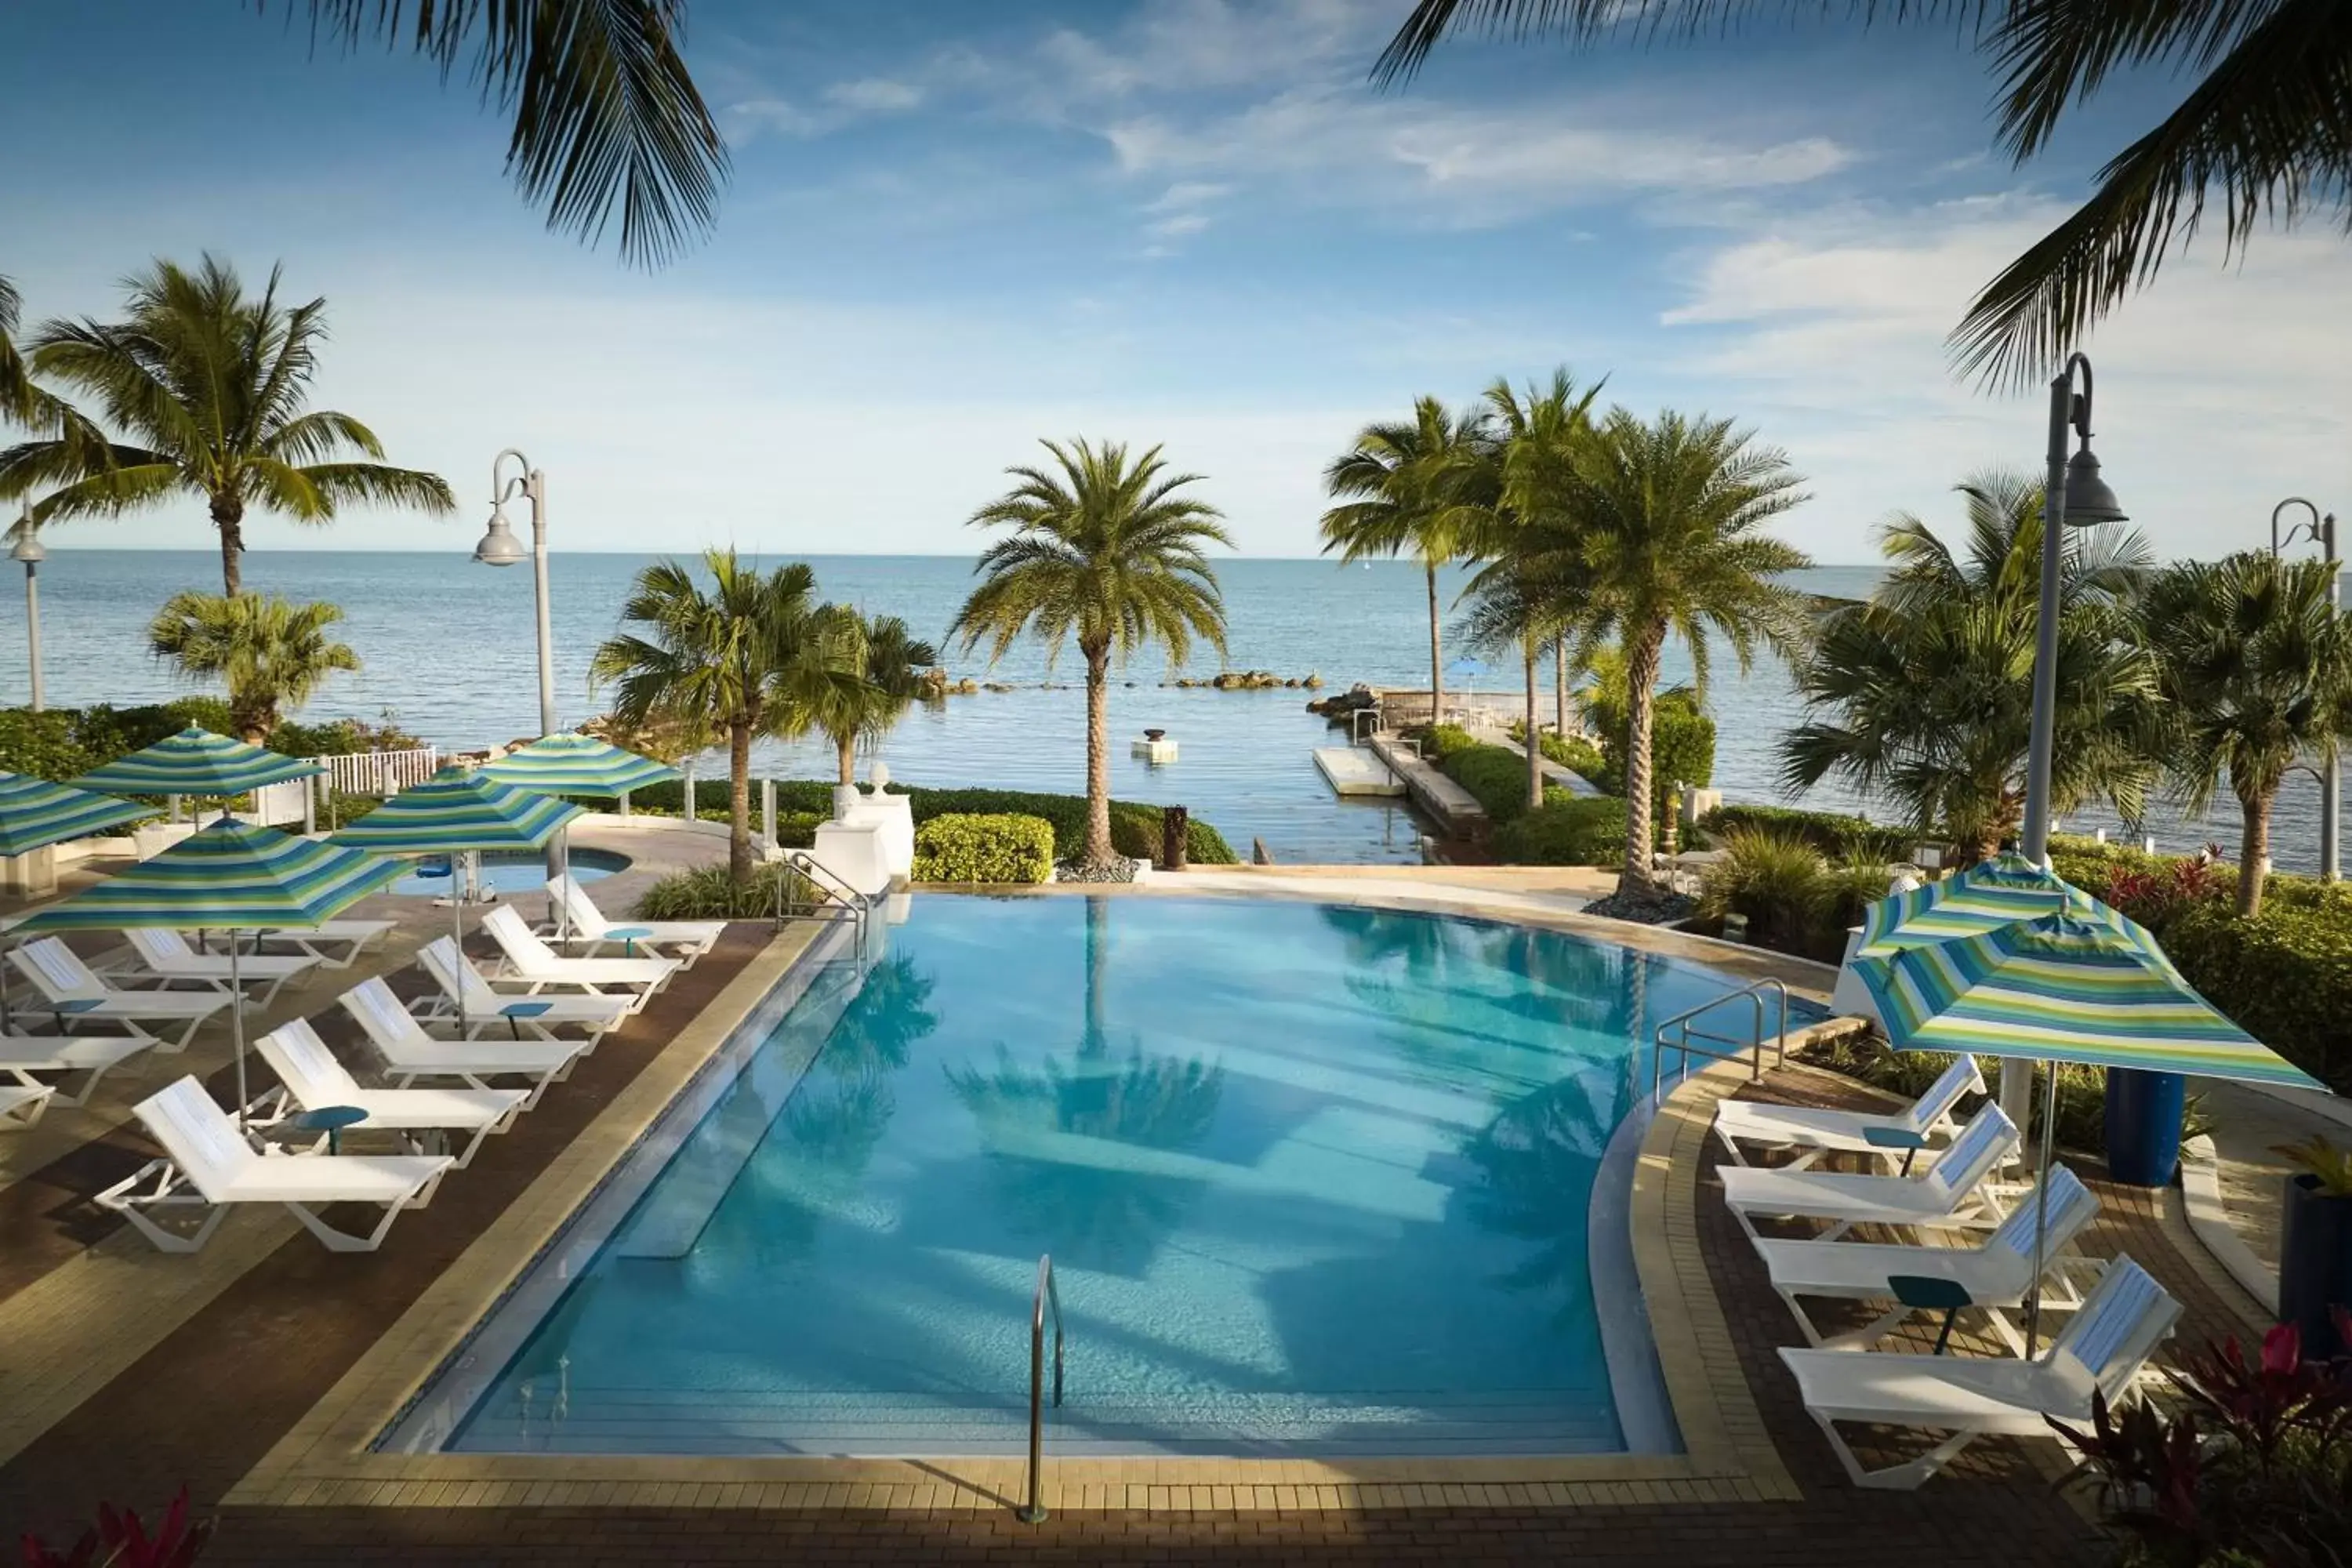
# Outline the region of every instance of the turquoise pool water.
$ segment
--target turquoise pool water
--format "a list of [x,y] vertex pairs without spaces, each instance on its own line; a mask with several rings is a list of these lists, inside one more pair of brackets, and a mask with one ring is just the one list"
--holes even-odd
[[[499,895],[544,890],[547,879],[543,858],[535,854],[492,853],[481,857],[480,883]],[[572,876],[583,884],[600,879],[629,866],[630,858],[619,853],[582,847],[570,852],[569,863]],[[440,858],[440,874],[429,875],[420,867],[389,886],[387,891],[400,895],[447,898],[450,884],[446,858]]]
[[[1030,1307],[1040,1253],[1054,1255],[1067,1331],[1066,1394],[1048,1439],[1057,1452],[1379,1453],[1613,1451],[1624,1447],[1595,1312],[1586,1224],[1595,1171],[1613,1130],[1647,1084],[1651,1024],[1735,984],[1711,971],[1550,933],[1454,920],[1286,902],[920,896],[878,964],[824,975],[755,1051],[603,1246],[568,1272],[553,1309],[488,1377],[443,1447],[477,1451],[1010,1453],[1024,1441]],[[507,1356],[487,1331],[474,1355]]]

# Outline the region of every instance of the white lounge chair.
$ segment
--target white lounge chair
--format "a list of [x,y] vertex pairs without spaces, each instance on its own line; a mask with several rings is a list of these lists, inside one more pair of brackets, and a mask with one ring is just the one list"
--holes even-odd
[[[0,1078],[23,1088],[54,1091],[57,1104],[70,1106],[85,1105],[106,1073],[127,1059],[156,1045],[154,1037],[134,1027],[130,1034],[107,1036],[33,1035],[12,1032],[0,1037]],[[71,1075],[86,1074],[79,1094],[67,1095],[59,1085],[45,1082],[37,1074]]]
[[1783,1171],[1740,1167],[1719,1168],[1727,1201],[1752,1238],[1758,1237],[1752,1221],[1759,1215],[1820,1218],[1835,1223],[1820,1239],[1833,1240],[1858,1224],[1956,1229],[1996,1225],[2000,1212],[1983,1190],[1990,1176],[2019,1140],[2017,1130],[1996,1103],[1989,1101],[1924,1173],[1907,1176]]
[[499,994],[459,951],[452,938],[443,936],[420,952],[420,962],[443,992],[443,1004],[429,1016],[436,1020],[454,1021],[462,997],[465,1037],[471,1039],[492,1028],[503,1026],[516,1041],[528,1037],[554,1041],[556,1028],[570,1026],[593,1037],[618,1026],[635,1011],[631,998],[595,995],[519,996]]
[[[184,1077],[136,1106],[138,1118],[165,1151],[164,1156],[95,1196],[95,1203],[121,1215],[162,1251],[189,1253],[202,1247],[232,1204],[281,1204],[331,1251],[374,1251],[400,1211],[425,1206],[453,1162],[446,1155],[329,1155],[257,1152],[193,1077]],[[385,1212],[373,1231],[362,1237],[330,1227],[314,1211],[322,1205],[347,1202],[380,1204]],[[166,1230],[154,1216],[174,1209],[209,1210],[193,1234]]]
[[0,1131],[26,1130],[36,1124],[54,1096],[54,1089],[47,1086],[17,1084],[0,1084]]
[[[1909,1490],[1924,1482],[1979,1436],[2050,1436],[2047,1418],[2088,1425],[2095,1391],[2118,1405],[2133,1395],[2137,1374],[2180,1316],[2181,1307],[2136,1262],[2124,1256],[2109,1267],[2098,1288],[2042,1356],[2033,1361],[1785,1348],[1780,1353],[1796,1377],[1803,1402],[1858,1487]],[[1948,1432],[1947,1439],[1914,1460],[1874,1471],[1864,1469],[1834,1424],[1843,1422]]]
[[69,1029],[80,1018],[105,1018],[143,1025],[178,1023],[184,1026],[174,1038],[156,1037],[153,1048],[168,1054],[184,1049],[198,1026],[229,1005],[230,997],[215,993],[195,994],[117,988],[100,979],[61,939],[45,936],[13,949],[9,958],[43,994],[45,1004],[24,1011],[53,1014],[62,1029]]
[[481,927],[499,945],[502,965],[489,978],[493,987],[521,987],[521,994],[536,996],[550,987],[575,988],[585,994],[625,1000],[633,1012],[641,1009],[653,994],[666,985],[681,964],[668,958],[569,958],[559,955],[542,941],[511,906],[500,905],[488,911]]
[[365,1112],[364,1129],[395,1131],[467,1132],[472,1135],[454,1162],[457,1168],[466,1167],[487,1136],[509,1129],[530,1095],[523,1089],[362,1088],[326,1046],[308,1020],[296,1019],[259,1037],[256,1048],[279,1078],[282,1089],[265,1097],[260,1111],[261,1124],[271,1125],[299,1110],[312,1111],[330,1107],[349,1107]]
[[456,1079],[473,1089],[487,1089],[491,1079],[521,1078],[530,1081],[522,1109],[531,1109],[542,1098],[547,1087],[568,1077],[574,1064],[593,1051],[593,1037],[584,1040],[442,1040],[432,1037],[379,976],[371,978],[340,998],[342,1005],[359,1022],[395,1085],[405,1088],[419,1079]]
[[261,988],[256,1004],[266,1008],[287,983],[317,966],[318,961],[313,957],[242,954],[233,959],[226,954],[197,953],[177,930],[134,928],[124,931],[132,951],[148,973],[162,981],[201,984],[226,995],[233,993],[233,984]]
[[1733,1163],[1748,1163],[1741,1144],[1798,1151],[1796,1158],[1776,1169],[1801,1171],[1830,1152],[1872,1154],[1909,1163],[1916,1152],[1955,1127],[1954,1107],[1968,1094],[1984,1092],[1984,1079],[1972,1056],[1962,1055],[1906,1110],[1898,1113],[1876,1114],[1778,1105],[1728,1099],[1719,1101],[1712,1129]]
[[567,942],[583,943],[592,956],[606,947],[622,947],[624,956],[635,956],[640,951],[676,959],[682,967],[688,967],[716,943],[725,931],[726,922],[716,921],[637,921],[617,923],[606,920],[583,886],[567,873],[551,879],[550,891],[560,900],[564,912]]
[[[2029,1192],[1981,1247],[1965,1247],[1765,1238],[1754,1243],[1777,1292],[1788,1303],[1809,1343],[1833,1349],[1868,1349],[1920,1309],[1905,1303],[1895,1281],[1932,1280],[1964,1296],[1933,1305],[1981,1309],[2011,1351],[2022,1353],[2022,1343],[2004,1312],[2021,1304],[2032,1282],[2038,1194]],[[2063,1258],[2069,1244],[2099,1211],[2098,1200],[2067,1167],[2058,1164],[2047,1178],[2048,1202],[2043,1240],[2045,1306],[2079,1306],[2076,1280],[2082,1260]],[[1863,1328],[1824,1338],[1801,1305],[1805,1297],[1892,1301],[1898,1303]]]
[[394,921],[341,920],[325,921],[315,927],[265,928],[253,933],[257,945],[281,944],[290,945],[328,970],[348,970],[361,955],[379,945],[396,926]]

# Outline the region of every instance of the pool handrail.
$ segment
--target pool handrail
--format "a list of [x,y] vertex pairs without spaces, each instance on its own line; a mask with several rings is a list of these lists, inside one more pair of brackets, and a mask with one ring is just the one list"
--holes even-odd
[[[805,910],[813,918],[828,906],[836,908],[856,921],[861,939],[865,934],[873,900],[827,868],[807,850],[794,849],[782,856],[786,868],[805,881],[814,894]],[[787,879],[779,879],[777,922],[780,926],[803,906],[787,897]]]
[[[1767,986],[1779,992],[1778,1035],[1775,1046],[1775,1068],[1784,1064],[1791,1000],[1785,982],[1768,976],[1696,1005],[1661,1022],[1654,1032],[1652,1105],[1657,1105],[1661,1096],[1664,1054],[1670,1047],[1680,1052],[1682,1074],[1686,1078],[1692,1055],[1735,1063],[1746,1056],[1750,1064],[1749,1082],[1760,1080],[1762,1050],[1765,1037],[1764,991]],[[1691,1028],[1691,1021],[1715,1009],[1744,998],[1753,1005],[1753,1028],[1748,1039]],[[1693,1038],[1742,1048],[1729,1052],[1712,1050],[1692,1043]],[[1667,1038],[1669,1030],[1679,1030],[1675,1039]]]
[[1064,1368],[1064,1326],[1050,1253],[1040,1257],[1036,1287],[1033,1297],[1026,1501],[1015,1513],[1024,1523],[1041,1524],[1049,1515],[1042,1501],[1042,1426],[1045,1327],[1049,1306],[1054,1324],[1053,1404],[1057,1409],[1063,1403]]

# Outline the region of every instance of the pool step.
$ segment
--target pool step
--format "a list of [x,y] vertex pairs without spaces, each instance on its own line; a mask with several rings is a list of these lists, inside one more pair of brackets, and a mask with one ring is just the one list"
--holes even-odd
[[[535,1384],[531,1400],[509,1399],[477,1414],[454,1447],[467,1450],[700,1454],[1012,1455],[1025,1451],[1026,1399],[992,1401],[964,1395],[752,1391],[568,1390]],[[1206,1396],[1188,1405],[1073,1400],[1047,1414],[1048,1447],[1061,1455],[1189,1454],[1328,1456],[1551,1454],[1619,1452],[1622,1445],[1605,1389],[1345,1397],[1254,1394]]]

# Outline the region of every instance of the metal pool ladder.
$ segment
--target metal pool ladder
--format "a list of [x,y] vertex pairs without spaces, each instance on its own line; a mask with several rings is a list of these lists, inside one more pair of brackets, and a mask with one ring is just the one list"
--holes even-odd
[[1033,1299],[1026,1500],[1015,1514],[1024,1523],[1043,1523],[1048,1512],[1042,1501],[1042,1416],[1044,1405],[1044,1346],[1048,1308],[1052,1315],[1054,1338],[1052,1404],[1058,1408],[1063,1403],[1064,1366],[1064,1328],[1050,1254],[1040,1257],[1036,1286]]
[[[1654,1031],[1652,1101],[1654,1107],[1660,1096],[1664,1057],[1669,1048],[1679,1052],[1682,1074],[1686,1078],[1692,1056],[1738,1062],[1745,1053],[1750,1061],[1750,1082],[1760,1079],[1763,1046],[1766,1038],[1764,993],[1768,987],[1779,992],[1778,1035],[1775,1044],[1775,1067],[1784,1064],[1790,1003],[1789,988],[1780,980],[1768,977],[1696,1005],[1663,1021]],[[1752,1006],[1751,1031],[1746,1038],[1692,1028],[1693,1020],[1745,998]],[[1731,1051],[1707,1048],[1709,1045],[1740,1047]]]
[[779,878],[777,920],[779,925],[794,913],[851,919],[855,923],[861,940],[865,936],[873,901],[803,850],[794,850],[784,855],[782,863],[808,887],[811,895],[805,905],[786,896],[790,878]]

